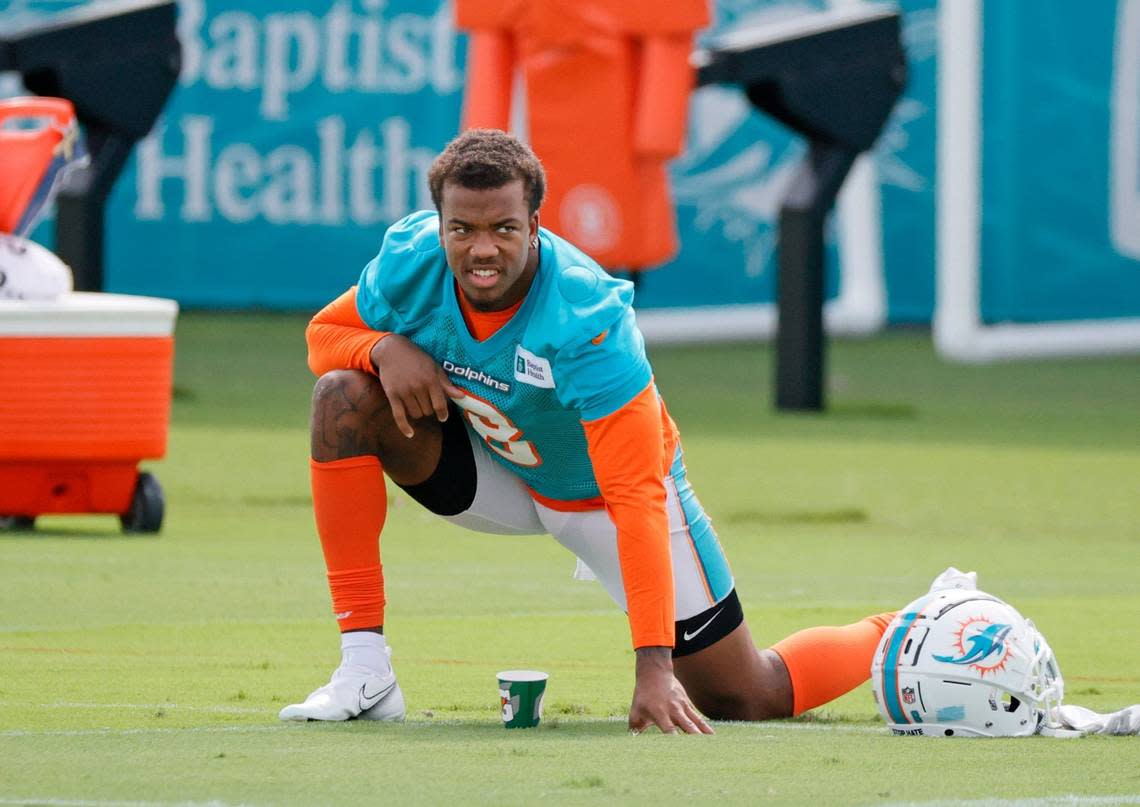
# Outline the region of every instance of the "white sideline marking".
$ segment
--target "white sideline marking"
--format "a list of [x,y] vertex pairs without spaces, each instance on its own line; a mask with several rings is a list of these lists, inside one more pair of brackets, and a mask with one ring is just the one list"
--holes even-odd
[[[44,730],[18,730],[0,731],[0,738],[88,736],[122,736],[148,734],[209,733],[259,733],[290,730],[294,723],[276,722],[272,724],[253,726],[221,726],[132,728],[118,729],[111,728]],[[833,724],[813,722],[767,722],[758,724],[728,721],[714,721],[714,725],[746,725],[763,730],[759,737],[772,737],[767,732],[774,730],[810,731],[816,730],[821,732],[888,735],[886,728],[838,723]],[[405,728],[422,728],[444,726],[473,726],[478,724],[472,721],[431,719],[433,720],[409,720],[402,724]],[[571,723],[583,722],[623,723],[628,719],[624,716],[614,716],[595,720],[567,721]],[[937,807],[934,802],[929,807]],[[988,803],[979,801],[979,805]]]
[[120,736],[144,734],[220,733],[256,733],[282,730],[282,726],[274,725],[261,726],[192,727],[180,728],[173,727],[117,729],[110,728],[65,730],[16,730],[0,732],[0,738],[43,737],[88,736]]
[[[109,728],[45,730],[16,730],[0,731],[0,739],[34,737],[77,737],[90,736],[105,737],[158,734],[234,734],[282,732],[303,730],[304,723],[296,721],[275,721],[271,724],[252,726],[219,726],[132,728],[121,729]],[[444,726],[456,726],[460,727],[477,725],[470,721],[454,720],[430,720],[428,721],[407,721],[399,725],[404,728],[417,729]],[[374,721],[351,721],[357,725]],[[327,724],[333,725],[336,720]]]
[[746,724],[761,726],[766,730],[772,729],[777,730],[783,729],[788,730],[814,730],[839,733],[872,734],[880,734],[884,736],[890,736],[885,726],[877,726],[856,724],[816,722],[788,722],[772,721],[757,724],[751,723]]
[[9,701],[0,701],[0,706],[12,707],[19,706],[54,709],[102,709],[177,710],[229,714],[273,714],[273,708],[203,706],[185,706],[172,703],[155,703],[149,704],[127,703],[109,703],[58,702],[35,704],[18,703]]
[[1090,807],[1094,805],[1129,805],[1140,804],[1140,795],[1088,795],[1071,794],[1060,796],[1047,796],[1006,799],[993,798],[976,800],[947,800],[895,802],[880,805],[880,807],[1060,807]]
[[103,800],[82,800],[30,797],[25,798],[0,797],[0,805],[47,805],[51,807],[245,807],[245,804],[231,805],[222,801],[195,802],[191,801],[171,802]]

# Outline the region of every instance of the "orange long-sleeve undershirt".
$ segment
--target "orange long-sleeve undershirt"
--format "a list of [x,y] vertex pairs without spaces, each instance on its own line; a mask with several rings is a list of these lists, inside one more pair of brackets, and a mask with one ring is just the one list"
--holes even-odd
[[608,416],[583,424],[593,470],[608,513],[616,528],[619,560],[622,574],[634,647],[674,645],[675,630],[674,589],[666,499],[665,476],[672,462],[677,440],[676,429],[652,383],[627,404]]
[[[677,430],[651,383],[631,401],[607,417],[583,423],[587,448],[604,505],[616,527],[619,557],[634,647],[674,646],[674,593],[664,479],[672,462],[677,443]],[[351,288],[315,315],[306,331],[309,367],[317,376],[334,369],[355,369],[375,373],[370,357],[371,348],[387,334],[368,328],[356,310],[356,287]],[[478,339],[485,339],[507,320],[466,308],[463,313]],[[580,509],[568,502],[566,509]]]
[[312,319],[306,329],[305,335],[308,348],[308,367],[318,377],[329,371],[339,369],[355,369],[372,374],[376,372],[370,358],[371,349],[389,333],[373,330],[361,319],[356,306],[356,286],[353,286],[317,313]]

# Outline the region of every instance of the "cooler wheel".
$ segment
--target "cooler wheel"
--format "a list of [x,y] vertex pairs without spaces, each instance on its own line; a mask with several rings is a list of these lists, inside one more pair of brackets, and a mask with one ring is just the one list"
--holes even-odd
[[160,531],[164,515],[164,496],[158,480],[151,473],[141,472],[138,477],[135,490],[128,511],[120,516],[123,531],[129,533],[156,533]]
[[35,518],[30,516],[12,516],[0,515],[0,530],[16,532],[33,531],[35,526]]

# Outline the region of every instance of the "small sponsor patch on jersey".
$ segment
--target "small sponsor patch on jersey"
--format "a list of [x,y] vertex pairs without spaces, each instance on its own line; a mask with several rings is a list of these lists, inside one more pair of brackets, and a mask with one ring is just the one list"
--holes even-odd
[[516,380],[533,386],[552,389],[555,385],[549,361],[532,353],[521,346],[517,346],[516,351],[514,376]]
[[442,366],[445,372],[472,381],[479,383],[501,392],[506,393],[510,391],[510,383],[498,379],[488,375],[482,371],[475,368],[463,365],[458,365],[448,360],[444,360]]

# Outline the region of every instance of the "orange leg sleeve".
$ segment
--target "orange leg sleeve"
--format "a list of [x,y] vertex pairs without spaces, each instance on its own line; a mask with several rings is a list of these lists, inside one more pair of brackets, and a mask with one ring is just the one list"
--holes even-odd
[[851,690],[869,678],[873,654],[884,632],[895,615],[893,612],[868,617],[858,622],[840,627],[816,627],[800,631],[776,643],[771,649],[780,656],[788,670],[793,688],[794,701],[793,714],[797,715],[828,702]]
[[380,463],[375,456],[360,456],[326,462],[310,461],[315,520],[326,564],[334,614],[342,631],[382,627],[385,603],[379,539],[386,515],[386,487]]

